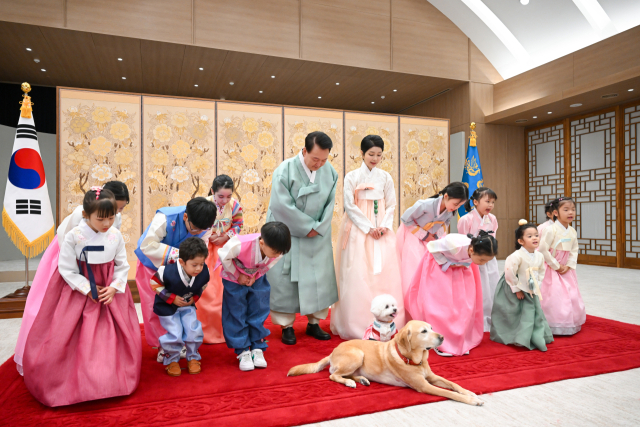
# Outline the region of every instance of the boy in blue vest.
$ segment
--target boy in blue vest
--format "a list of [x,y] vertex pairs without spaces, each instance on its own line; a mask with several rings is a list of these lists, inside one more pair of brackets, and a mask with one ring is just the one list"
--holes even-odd
[[[196,197],[188,202],[186,206],[166,207],[158,210],[150,224],[140,238],[135,252],[138,258],[136,274],[136,282],[140,296],[141,306],[145,329],[145,337],[148,344],[153,347],[159,347],[158,338],[166,333],[153,309],[155,294],[149,285],[151,278],[161,266],[165,266],[177,260],[179,251],[178,247],[187,237],[196,236],[202,238],[212,226],[216,217],[216,208],[213,203],[201,197]],[[161,348],[159,351],[157,361],[162,363],[164,359]]]
[[179,245],[179,259],[177,263],[173,263],[160,267],[151,280],[151,287],[156,293],[153,310],[158,317],[161,325],[167,332],[158,339],[164,354],[164,361],[165,369],[170,376],[181,376],[179,361],[182,348],[186,345],[186,356],[189,374],[198,374],[201,370],[201,357],[198,350],[203,341],[203,332],[201,323],[197,318],[195,305],[205,289],[210,279],[209,271],[205,263],[209,251],[201,238],[189,237]]

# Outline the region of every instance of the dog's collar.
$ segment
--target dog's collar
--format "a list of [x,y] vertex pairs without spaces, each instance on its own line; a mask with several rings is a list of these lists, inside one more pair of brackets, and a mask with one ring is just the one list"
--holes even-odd
[[422,361],[419,362],[421,363],[414,363],[413,361],[406,357],[402,355],[400,351],[397,343],[395,343],[395,346],[397,353],[401,359],[405,364],[416,366],[420,366],[422,363]]

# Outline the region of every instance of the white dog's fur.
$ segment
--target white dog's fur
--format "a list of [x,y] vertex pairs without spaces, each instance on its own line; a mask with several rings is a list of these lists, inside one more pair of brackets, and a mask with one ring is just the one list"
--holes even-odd
[[397,302],[394,297],[388,294],[377,295],[372,301],[371,306],[371,312],[374,316],[377,321],[384,323],[392,323],[397,314]]

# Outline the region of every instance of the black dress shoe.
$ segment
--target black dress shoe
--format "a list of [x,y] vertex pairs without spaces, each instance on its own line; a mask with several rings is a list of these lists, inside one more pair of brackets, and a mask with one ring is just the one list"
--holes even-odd
[[321,340],[327,340],[331,339],[331,335],[320,328],[318,324],[310,324],[310,322],[307,326],[306,333],[307,335],[311,336],[316,339]]
[[295,345],[297,341],[296,342],[296,337],[294,331],[292,327],[287,327],[282,329],[282,342],[287,345]]

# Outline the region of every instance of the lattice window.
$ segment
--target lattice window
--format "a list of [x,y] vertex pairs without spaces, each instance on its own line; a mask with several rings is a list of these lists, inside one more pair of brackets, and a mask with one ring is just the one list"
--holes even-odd
[[557,125],[528,132],[528,161],[529,210],[528,215],[530,220],[541,224],[547,220],[544,210],[544,205],[549,201],[564,195],[564,128],[562,123]]
[[640,212],[640,151],[638,145],[638,135],[640,132],[640,105],[624,109],[624,130],[625,134],[624,143],[624,162],[625,206],[626,220],[625,227],[626,243],[625,254],[626,258],[640,259],[640,241],[639,220],[638,216]]
[[572,225],[577,231],[581,254],[616,257],[616,159],[615,112],[608,112],[572,121],[570,126],[571,138],[571,183],[572,197],[576,202],[577,216]]

